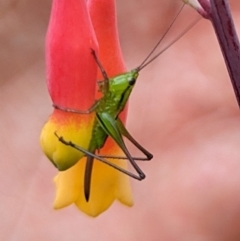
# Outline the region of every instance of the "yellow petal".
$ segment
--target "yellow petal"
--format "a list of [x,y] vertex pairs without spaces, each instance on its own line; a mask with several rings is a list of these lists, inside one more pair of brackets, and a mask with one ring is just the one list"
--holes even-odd
[[83,166],[85,162],[84,158],[82,158],[77,164],[70,168],[66,171],[60,172],[59,173],[54,179],[54,181],[56,185],[56,197],[54,203],[54,208],[57,209],[65,207],[75,202],[79,196],[80,195],[80,191],[82,191],[82,182],[83,175],[81,175],[82,169],[83,171]]
[[[96,217],[110,207],[113,202],[117,199],[122,203],[128,206],[133,206],[133,201],[131,191],[130,181],[128,176],[99,161],[95,159],[94,163],[91,183],[90,198],[88,202],[85,199],[83,187],[84,185],[84,174],[85,168],[86,158],[82,158],[76,165],[66,171],[62,172],[58,174],[55,180],[57,188],[57,193],[54,205],[55,208],[61,208],[75,202],[78,208],[85,213],[90,216]],[[127,169],[127,160],[110,160],[119,166],[123,168]],[[111,150],[111,154],[118,155],[122,154],[116,146],[116,151]],[[109,155],[110,153],[104,153]]]
[[[117,199],[122,203],[128,206],[132,206],[133,202],[131,190],[130,181],[128,176],[99,161],[95,159],[94,164],[92,176],[90,195],[90,198],[88,202],[86,202],[83,190],[82,189],[78,198],[75,203],[80,210],[89,215],[95,217],[103,212],[110,207],[113,202]],[[110,161],[123,168],[127,169],[127,160],[113,160],[109,159]],[[116,146],[116,151],[111,150],[111,154],[118,155],[123,155]],[[110,154],[105,152],[106,155]]]

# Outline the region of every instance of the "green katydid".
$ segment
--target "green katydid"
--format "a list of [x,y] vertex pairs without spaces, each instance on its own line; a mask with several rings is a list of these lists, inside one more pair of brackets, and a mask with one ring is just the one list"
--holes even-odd
[[[84,193],[86,201],[88,201],[90,196],[91,178],[94,160],[94,158],[108,165],[129,176],[138,180],[143,180],[146,176],[136,163],[135,161],[148,161],[152,159],[153,155],[138,143],[129,133],[122,122],[118,117],[123,110],[129,98],[138,77],[140,71],[155,59],[186,33],[191,28],[195,25],[197,20],[184,30],[181,35],[180,35],[169,44],[161,51],[149,60],[148,60],[160,43],[175,21],[182,10],[182,7],[172,22],[167,30],[141,65],[129,72],[121,74],[112,78],[108,77],[101,63],[93,50],[92,53],[99,67],[104,78],[104,80],[99,82],[100,90],[104,96],[96,102],[89,110],[85,111],[71,109],[59,106],[57,104],[53,104],[54,107],[60,110],[80,114],[88,114],[94,111],[96,115],[93,126],[91,139],[87,150],[70,141],[66,141],[62,136],[58,136],[55,131],[55,134],[61,143],[68,145],[84,153],[87,158],[84,180]],[[125,155],[125,157],[117,156],[107,156],[97,155],[96,151],[101,149],[109,136],[116,142]],[[132,173],[122,168],[107,160],[108,158],[117,159],[128,159],[135,170],[137,174]],[[123,136],[129,140],[134,145],[146,156],[144,157],[132,157],[125,144]]]

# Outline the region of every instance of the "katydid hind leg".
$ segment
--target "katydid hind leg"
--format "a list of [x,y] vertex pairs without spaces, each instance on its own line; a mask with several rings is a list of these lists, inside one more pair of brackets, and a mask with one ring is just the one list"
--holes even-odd
[[144,179],[135,174],[130,172],[130,171],[124,169],[109,161],[85,149],[80,146],[77,145],[70,141],[66,141],[62,136],[58,136],[56,132],[55,133],[55,134],[59,141],[63,143],[65,145],[71,146],[73,148],[81,152],[82,152],[87,156],[91,156],[96,159],[109,166],[131,177],[138,180],[141,180]]
[[[99,157],[109,159],[117,159],[124,160],[128,160],[128,157],[124,156],[120,156],[106,155],[99,155]],[[138,157],[132,156],[132,159],[136,161],[149,161],[150,159],[146,157]]]
[[108,136],[109,136],[117,143],[124,153],[128,159],[135,170],[139,175],[140,178],[143,179],[145,178],[145,174],[143,172],[132,157],[127,148],[122,137],[122,134],[120,130],[114,117],[113,118],[110,114],[103,112],[105,113],[97,113],[96,116],[99,122],[99,123]]
[[124,140],[122,145],[120,145],[120,147],[133,167],[137,173],[138,173],[140,178],[143,179],[147,176],[144,173],[140,168],[132,157],[127,148],[124,142]]
[[153,157],[153,155],[149,152],[134,139],[125,127],[120,119],[118,118],[116,122],[117,122],[117,125],[119,129],[123,136],[124,136],[143,153],[146,157],[145,159],[140,159],[143,160],[151,160]]

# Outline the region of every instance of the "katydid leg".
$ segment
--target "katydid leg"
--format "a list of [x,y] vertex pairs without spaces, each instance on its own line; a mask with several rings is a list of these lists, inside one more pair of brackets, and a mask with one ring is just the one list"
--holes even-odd
[[67,108],[54,104],[53,105],[54,108],[67,112],[79,114],[89,114],[93,112],[98,106],[99,105],[99,101],[97,101],[87,110],[79,110]]
[[96,116],[99,122],[99,123],[108,136],[110,136],[118,145],[120,147],[135,170],[139,175],[140,178],[143,179],[145,178],[145,175],[136,163],[134,159],[133,159],[126,146],[122,137],[122,135],[116,123],[116,121],[112,116],[107,113],[103,112],[105,113],[96,113]]
[[102,64],[101,63],[101,62],[97,56],[94,50],[92,49],[91,49],[93,56],[100,70],[105,81],[108,81],[109,79],[107,74]]
[[90,152],[87,150],[77,145],[70,141],[66,141],[62,136],[58,136],[58,135],[55,131],[54,135],[55,134],[59,141],[66,145],[70,146],[78,150],[79,151],[83,152],[86,156],[91,156],[96,159],[108,165],[125,174],[133,178],[138,180],[142,180],[143,178],[140,176],[134,174],[122,168],[107,160],[103,158],[102,158],[95,154]]
[[149,152],[134,139],[125,127],[120,119],[119,118],[115,121],[117,121],[117,125],[122,135],[124,136],[143,153],[146,157],[146,159],[140,159],[143,160],[151,160],[153,157],[153,155]]
[[[132,155],[132,159],[136,161],[150,161],[153,157],[154,156],[143,147],[132,137],[123,124],[120,119],[117,119],[117,124],[122,135],[126,137],[129,141],[141,151],[146,157],[133,157]],[[103,158],[120,159],[128,159],[128,157],[120,156],[101,155],[100,155],[99,156]]]
[[[108,159],[116,159],[127,160],[129,159],[125,156],[119,156],[103,155],[97,155],[100,157]],[[152,160],[147,157],[136,157],[132,156],[132,159],[136,161],[149,161]]]

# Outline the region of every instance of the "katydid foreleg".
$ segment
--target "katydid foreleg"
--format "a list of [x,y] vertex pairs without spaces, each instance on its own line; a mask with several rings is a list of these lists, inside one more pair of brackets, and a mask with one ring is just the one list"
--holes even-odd
[[97,107],[99,105],[99,101],[97,101],[87,110],[79,110],[68,108],[63,107],[56,104],[53,104],[53,107],[56,109],[71,113],[82,114],[89,114],[93,112]]

